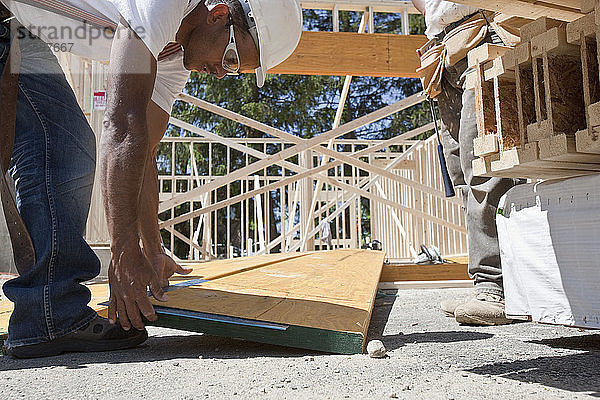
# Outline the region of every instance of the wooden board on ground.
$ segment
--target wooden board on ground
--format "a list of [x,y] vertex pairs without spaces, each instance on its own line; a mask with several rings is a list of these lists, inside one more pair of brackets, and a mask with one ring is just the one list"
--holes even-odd
[[[349,352],[351,348],[361,352],[370,317],[369,296],[376,286],[377,272],[384,260],[381,253],[351,250],[328,252],[276,254],[199,263],[186,263],[194,268],[190,276],[173,276],[171,283],[175,285],[198,280],[210,281],[187,289],[183,288],[181,294],[171,291],[169,304],[156,303],[160,318],[158,325],[264,342],[312,348],[326,346],[326,351]],[[449,264],[418,265],[400,261],[384,265],[378,281],[396,284],[400,282],[455,282],[468,280],[468,258],[464,256],[447,257]],[[108,284],[88,285],[92,293],[91,306],[105,316],[107,307],[102,304],[109,298]],[[6,333],[12,306],[8,300],[0,303],[0,341]],[[352,323],[359,320],[362,330]],[[313,314],[304,321],[302,315]],[[364,279],[372,281],[370,287]],[[236,317],[227,321],[227,316]],[[323,342],[315,344],[315,340]]]
[[[158,306],[171,308],[160,316],[157,325],[275,344],[346,354],[361,353],[364,346],[374,300],[385,255],[380,252],[347,249],[305,254],[254,268],[255,259],[247,258],[242,271],[170,292],[168,303],[153,302]],[[241,319],[248,323],[225,323],[219,320],[196,319],[188,312],[230,317]],[[206,276],[203,272],[195,269],[193,276]],[[204,264],[197,267],[204,270],[212,267]]]
[[[190,276],[174,278],[172,284],[193,283],[168,292],[169,302],[163,303],[154,301],[159,319],[153,325],[274,344],[342,354],[355,354],[363,351],[372,310],[385,256],[382,252],[345,249],[323,252],[280,254],[201,263],[196,265]],[[101,315],[106,315],[106,307],[100,305],[108,298],[108,285],[90,285],[94,302]],[[0,307],[4,306],[12,308],[11,304],[0,303]],[[5,328],[8,321],[0,320]]]

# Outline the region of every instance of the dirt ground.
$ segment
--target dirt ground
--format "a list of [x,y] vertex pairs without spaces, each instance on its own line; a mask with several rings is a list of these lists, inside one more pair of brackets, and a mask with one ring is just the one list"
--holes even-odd
[[569,399],[600,397],[600,334],[568,328],[523,323],[499,327],[465,327],[444,316],[438,309],[439,301],[448,296],[465,296],[470,291],[463,289],[391,291],[377,301],[368,339],[382,339],[389,351],[387,359],[372,359],[365,355],[341,356],[240,341],[160,328],[149,328],[150,339],[139,349],[103,354],[74,354],[45,359],[21,361],[0,356],[0,397],[7,399],[25,398],[114,399],[126,398],[179,399],[364,399]]

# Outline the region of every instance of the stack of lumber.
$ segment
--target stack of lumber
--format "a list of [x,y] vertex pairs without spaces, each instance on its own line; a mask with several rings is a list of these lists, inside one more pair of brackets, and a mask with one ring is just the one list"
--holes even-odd
[[558,179],[591,174],[600,172],[600,146],[596,132],[600,123],[600,88],[598,66],[598,48],[595,37],[598,25],[593,11],[579,19],[569,23],[543,17],[523,26],[521,30],[521,43],[514,48],[486,44],[471,51],[468,57],[469,64],[474,70],[467,79],[467,88],[475,90],[478,132],[478,136],[474,141],[473,174],[480,176],[489,176],[536,179]]

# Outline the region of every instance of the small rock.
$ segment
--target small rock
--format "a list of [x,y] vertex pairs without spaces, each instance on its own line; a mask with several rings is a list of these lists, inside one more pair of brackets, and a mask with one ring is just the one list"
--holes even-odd
[[390,396],[390,398],[394,398],[394,399],[398,398],[397,394],[396,393],[392,393]]
[[178,367],[180,365],[179,362],[175,362],[174,361],[173,366]]
[[311,362],[315,360],[316,359],[312,356],[306,356],[305,358],[304,356],[304,361]]
[[198,358],[199,359],[203,359],[203,355],[199,355]]
[[413,388],[409,385],[405,385],[402,390],[405,391],[411,390]]
[[382,358],[386,356],[387,352],[387,351],[383,343],[379,340],[373,340],[368,343],[367,347],[367,351],[370,357],[373,358]]
[[335,374],[342,372],[338,369],[337,369],[333,371],[333,373],[337,373]]

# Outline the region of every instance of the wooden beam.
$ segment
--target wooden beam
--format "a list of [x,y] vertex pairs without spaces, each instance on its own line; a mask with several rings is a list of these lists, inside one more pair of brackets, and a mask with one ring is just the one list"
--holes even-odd
[[392,77],[417,78],[416,70],[420,65],[416,52],[427,40],[424,35],[370,34],[364,34],[344,32],[303,32],[299,46],[289,58],[281,64],[268,72],[273,73],[307,75],[318,75]]
[[385,282],[412,281],[435,281],[458,280],[469,280],[468,271],[468,265],[464,263],[450,263],[446,264],[423,265],[413,264],[390,264],[384,265],[380,281]]
[[391,0],[316,0],[311,0],[309,1],[302,1],[300,2],[303,9],[332,10],[336,7],[341,11],[364,11],[368,5],[372,6],[375,13],[400,13],[407,9],[409,14],[421,14],[413,5],[411,1]]
[[454,2],[471,6],[487,10],[500,12],[508,15],[532,19],[536,19],[540,17],[546,17],[564,21],[573,21],[585,15],[581,11],[581,0],[548,0],[544,1],[518,0],[508,0],[504,1],[490,0],[454,0]]

